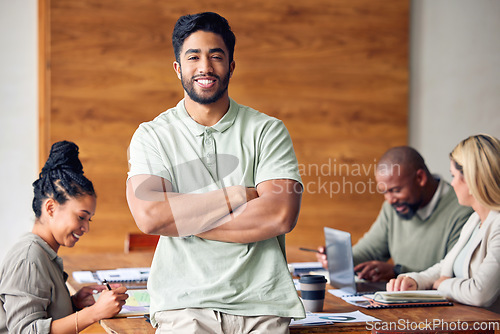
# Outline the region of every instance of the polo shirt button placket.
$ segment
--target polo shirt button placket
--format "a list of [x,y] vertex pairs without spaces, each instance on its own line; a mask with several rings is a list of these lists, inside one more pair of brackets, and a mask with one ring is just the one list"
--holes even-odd
[[204,135],[204,141],[206,153],[205,158],[207,162],[208,167],[213,171],[215,168],[216,161],[215,150],[214,140],[212,134],[212,130],[208,128],[208,129],[205,130]]

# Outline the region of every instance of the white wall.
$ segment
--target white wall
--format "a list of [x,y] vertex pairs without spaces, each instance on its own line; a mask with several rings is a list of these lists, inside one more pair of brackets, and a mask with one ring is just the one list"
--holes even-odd
[[459,141],[471,135],[483,132],[500,138],[500,0],[413,0],[412,5],[411,46],[410,117],[410,144],[420,151],[432,172],[440,173],[445,179],[450,180],[448,154]]
[[[500,0],[413,0],[411,31],[410,143],[422,153],[432,171],[437,172],[449,179],[448,153],[458,141],[474,133],[487,132],[500,138]],[[0,260],[20,234],[31,229],[33,218],[31,209],[32,191],[31,184],[36,178],[38,172],[37,159],[37,62],[37,0],[0,0],[0,174],[3,178],[0,184]]]
[[31,185],[36,178],[37,172],[38,119],[37,112],[37,0],[0,0],[0,174],[2,179],[0,183],[0,261],[3,261],[5,252],[9,249],[22,233],[30,231],[34,220],[31,204],[33,191]]

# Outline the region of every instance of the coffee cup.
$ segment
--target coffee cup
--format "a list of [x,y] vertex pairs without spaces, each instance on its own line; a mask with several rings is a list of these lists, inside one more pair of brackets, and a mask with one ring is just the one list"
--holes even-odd
[[313,312],[320,312],[323,310],[323,306],[325,297],[325,288],[327,280],[323,275],[302,275],[299,279],[300,288],[301,294],[301,298],[306,311]]

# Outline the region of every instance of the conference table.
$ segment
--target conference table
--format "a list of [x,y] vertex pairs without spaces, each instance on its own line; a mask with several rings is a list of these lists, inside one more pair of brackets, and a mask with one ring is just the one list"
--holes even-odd
[[[381,320],[380,322],[339,323],[324,325],[290,326],[290,334],[323,333],[414,333],[418,328],[420,333],[500,333],[500,314],[494,313],[481,308],[463,305],[455,302],[453,306],[444,306],[380,309],[367,309],[349,304],[327,292],[324,307],[323,313],[344,313],[358,311]],[[91,271],[133,267],[149,267],[153,256],[153,252],[145,252],[72,254],[62,255],[65,270],[69,275],[67,284],[72,294],[84,285],[74,279],[72,275],[73,271],[87,270]],[[152,333],[156,331],[144,317],[137,318],[117,318],[100,320],[100,324],[107,333]],[[289,262],[315,261],[314,254],[306,254],[295,247],[287,247],[287,257]]]

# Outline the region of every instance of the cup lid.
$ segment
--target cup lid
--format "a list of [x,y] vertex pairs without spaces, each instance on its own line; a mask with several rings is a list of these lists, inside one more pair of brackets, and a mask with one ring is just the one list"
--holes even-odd
[[299,282],[302,283],[314,284],[315,283],[326,283],[327,281],[324,275],[303,275],[299,278]]

